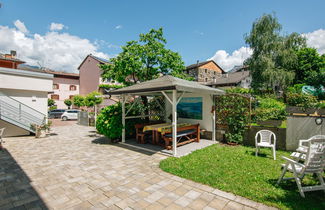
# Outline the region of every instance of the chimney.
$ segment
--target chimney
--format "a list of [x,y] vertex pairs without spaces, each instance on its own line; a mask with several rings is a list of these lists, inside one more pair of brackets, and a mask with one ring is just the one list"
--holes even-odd
[[199,60],[197,60],[197,66],[199,64]]
[[10,53],[11,57],[14,58],[15,58],[17,53],[16,52],[15,50],[11,50]]

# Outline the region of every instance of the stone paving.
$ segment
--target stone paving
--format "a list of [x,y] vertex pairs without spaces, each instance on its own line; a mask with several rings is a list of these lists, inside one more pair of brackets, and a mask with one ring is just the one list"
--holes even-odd
[[6,150],[0,151],[0,209],[134,209],[251,209],[271,209],[266,206],[232,194],[228,193],[163,172],[158,167],[159,161],[167,157],[166,156],[141,151],[118,144],[107,144],[104,138],[97,136],[92,128],[76,125],[53,127],[53,133],[50,137],[39,139],[32,137],[7,138],[4,146]]

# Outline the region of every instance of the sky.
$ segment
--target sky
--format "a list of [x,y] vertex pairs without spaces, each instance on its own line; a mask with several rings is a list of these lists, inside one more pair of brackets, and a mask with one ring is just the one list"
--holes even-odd
[[306,36],[308,45],[317,49],[319,53],[325,53],[325,0],[319,0],[224,0],[165,0],[161,1],[149,0],[94,0],[90,1],[72,0],[57,0],[53,1],[35,0],[0,0],[1,5],[0,12],[0,53],[8,53],[12,50],[16,50],[18,57],[30,64],[50,68],[57,71],[76,72],[79,65],[86,56],[91,53],[97,56],[109,59],[115,56],[121,51],[121,47],[129,40],[137,40],[140,33],[146,33],[152,28],[163,27],[167,43],[166,47],[180,54],[186,65],[210,59],[215,60],[224,70],[229,70],[236,65],[240,65],[252,52],[245,43],[244,35],[250,31],[253,22],[264,14],[274,13],[283,27],[283,34],[297,32]]

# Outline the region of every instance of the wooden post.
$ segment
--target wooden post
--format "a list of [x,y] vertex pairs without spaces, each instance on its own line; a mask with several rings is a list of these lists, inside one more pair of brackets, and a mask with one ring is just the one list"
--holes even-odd
[[213,111],[212,115],[213,113],[212,120],[212,124],[213,122],[212,129],[213,129],[212,136],[212,140],[215,144],[216,140],[216,112],[215,108],[216,110],[215,103],[215,98],[214,96],[212,97],[213,103]]
[[122,96],[122,143],[125,143],[125,102],[126,102],[124,94]]
[[173,90],[172,95],[172,129],[173,147],[173,156],[176,157],[177,155],[177,123],[177,94],[177,90]]

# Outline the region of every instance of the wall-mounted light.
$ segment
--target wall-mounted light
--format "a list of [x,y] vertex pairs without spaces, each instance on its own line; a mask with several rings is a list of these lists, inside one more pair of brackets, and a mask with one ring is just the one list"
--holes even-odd
[[32,96],[32,102],[36,102],[36,96]]
[[315,120],[316,125],[321,125],[323,123],[323,119],[321,117],[317,117]]

